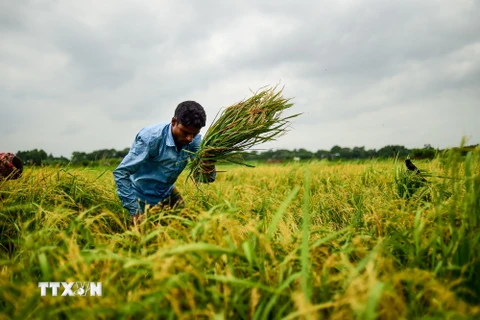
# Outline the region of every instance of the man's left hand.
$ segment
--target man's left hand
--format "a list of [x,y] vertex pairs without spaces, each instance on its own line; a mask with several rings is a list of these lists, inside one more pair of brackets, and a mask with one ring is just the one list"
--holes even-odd
[[200,172],[205,173],[211,173],[215,171],[215,165],[216,161],[212,160],[208,160],[204,161],[201,161],[200,163],[200,167],[202,171]]

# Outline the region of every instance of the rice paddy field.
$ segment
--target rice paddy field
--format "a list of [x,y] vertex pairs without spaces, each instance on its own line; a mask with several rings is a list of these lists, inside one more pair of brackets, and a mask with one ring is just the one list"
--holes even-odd
[[[19,180],[0,181],[0,319],[252,319],[480,319],[480,159],[478,152],[471,152],[466,156],[451,152],[433,161],[414,161],[425,175],[427,183],[405,169],[403,161],[328,162],[324,161],[261,165],[254,168],[218,165],[217,182],[197,187],[182,174],[176,184],[186,200],[186,208],[175,211],[148,209],[146,221],[137,227],[129,226],[128,216],[117,197],[111,168],[27,168]],[[38,282],[102,282],[102,296],[41,296]]]

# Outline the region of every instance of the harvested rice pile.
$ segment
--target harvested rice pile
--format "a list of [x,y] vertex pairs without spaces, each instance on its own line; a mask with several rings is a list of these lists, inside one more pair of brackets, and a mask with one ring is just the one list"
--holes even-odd
[[211,161],[224,161],[247,165],[241,161],[241,154],[259,144],[277,139],[280,136],[287,132],[291,119],[301,114],[282,116],[283,111],[293,106],[289,99],[282,97],[283,89],[277,90],[277,86],[261,89],[253,94],[253,96],[223,109],[206,132],[194,159],[189,164],[189,177],[195,177],[194,181],[203,182],[208,181],[207,177],[209,172],[203,169],[200,164]]

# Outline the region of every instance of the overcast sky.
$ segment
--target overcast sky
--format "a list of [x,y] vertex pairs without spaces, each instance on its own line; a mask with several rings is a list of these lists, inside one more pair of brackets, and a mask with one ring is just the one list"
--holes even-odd
[[304,148],[311,151],[330,149],[335,145],[346,147],[364,146],[368,149],[377,149],[390,144],[404,145],[408,148],[422,147],[426,144],[441,148],[458,146],[463,136],[469,137],[468,144],[480,143],[480,0],[421,0],[413,1],[365,0],[305,1],[293,0],[191,1],[47,0],[0,0],[0,152],[17,152],[38,148],[57,156],[70,157],[73,151],[89,152],[106,148],[122,149],[130,146],[136,134],[142,127],[171,120],[175,107],[183,100],[194,100],[205,106],[208,125],[220,109],[247,98],[260,87],[279,84],[284,86],[284,96],[293,99],[292,113],[304,113],[294,120],[289,133],[262,148]]

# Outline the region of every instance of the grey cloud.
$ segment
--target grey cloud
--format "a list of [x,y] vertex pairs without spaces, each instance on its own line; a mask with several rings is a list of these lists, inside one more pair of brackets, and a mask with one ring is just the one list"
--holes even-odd
[[[386,143],[439,143],[443,141],[459,141],[458,135],[469,134],[478,140],[480,132],[467,122],[477,116],[480,66],[479,51],[480,10],[478,1],[439,2],[431,0],[394,2],[386,1],[245,1],[232,3],[224,1],[152,1],[125,3],[106,0],[91,6],[81,2],[67,1],[43,1],[3,2],[0,7],[0,36],[5,40],[0,47],[0,108],[3,116],[0,120],[0,131],[13,142],[1,148],[25,149],[33,146],[69,156],[70,151],[109,147],[126,147],[141,126],[170,119],[174,108],[180,101],[192,99],[203,103],[211,120],[221,107],[238,101],[262,85],[285,84],[285,95],[293,97],[295,105],[290,112],[304,112],[293,122],[292,131],[271,146],[288,148],[329,149],[333,144],[377,146]],[[450,136],[436,127],[455,117],[455,128]],[[436,121],[412,121],[407,111],[423,119],[435,113]],[[409,132],[410,128],[421,123],[426,132]],[[49,124],[49,129],[42,131],[39,121]],[[307,138],[313,135],[319,137],[312,142]],[[62,121],[51,120],[53,116],[61,117]]]
[[26,5],[28,1],[17,0],[19,1],[4,1],[0,2],[0,30],[5,31],[18,31],[25,30],[26,21],[26,17],[22,9],[22,5]]
[[82,84],[86,89],[99,88],[111,90],[116,88],[128,82],[134,74],[134,67],[128,60],[124,59],[115,51],[116,47],[111,45],[107,39],[101,37],[93,30],[87,30],[79,26],[73,26],[69,25],[64,27],[58,34],[56,43],[59,49],[69,56],[69,63],[78,74]]

